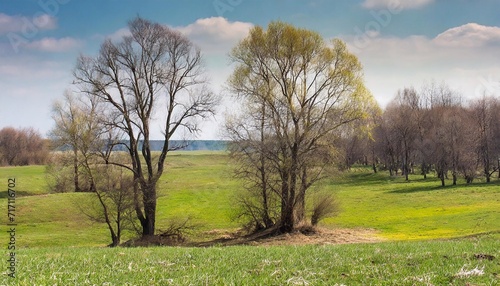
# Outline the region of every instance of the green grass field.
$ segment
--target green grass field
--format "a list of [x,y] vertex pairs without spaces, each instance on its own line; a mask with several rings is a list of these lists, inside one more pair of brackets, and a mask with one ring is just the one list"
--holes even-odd
[[[102,247],[110,243],[105,225],[92,222],[78,211],[78,204],[91,194],[69,193],[51,195],[45,185],[44,166],[0,168],[0,182],[3,186],[0,195],[0,210],[3,226],[7,224],[7,191],[8,178],[16,178],[16,240],[18,265],[16,283],[22,285],[63,285],[125,285],[185,285],[343,285],[467,285],[499,285],[500,261],[500,182],[464,184],[442,188],[435,178],[423,179],[419,176],[412,176],[409,183],[400,177],[392,178],[382,171],[374,175],[368,168],[360,167],[322,182],[314,191],[334,192],[341,206],[341,213],[336,217],[325,219],[320,226],[327,228],[350,228],[373,229],[385,243],[326,246],[248,247],[107,249]],[[177,152],[170,156],[167,171],[159,184],[160,196],[158,202],[157,223],[158,229],[165,228],[171,218],[189,218],[198,227],[188,238],[194,242],[215,238],[210,230],[233,231],[239,227],[237,222],[231,220],[233,200],[241,183],[231,177],[231,165],[225,152]],[[6,249],[9,237],[7,231],[1,231],[0,238]],[[3,275],[0,285],[9,285],[13,281]],[[484,254],[494,257],[491,261],[473,255]],[[478,274],[466,276],[467,271]]]
[[162,247],[158,248],[66,248],[58,247],[19,250],[18,254],[19,266],[17,270],[18,278],[0,277],[0,285],[16,281],[17,285],[399,285],[498,285],[500,269],[499,263],[500,253],[498,239],[498,235],[475,238],[446,241],[408,242],[392,242],[388,243],[322,246],[318,245],[263,247],[246,246],[199,248]]

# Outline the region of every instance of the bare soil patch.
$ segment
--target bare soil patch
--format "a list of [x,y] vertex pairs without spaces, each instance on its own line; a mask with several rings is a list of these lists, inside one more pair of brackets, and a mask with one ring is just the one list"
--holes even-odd
[[360,229],[362,228],[351,229],[335,228],[337,229],[315,228],[306,227],[298,230],[291,233],[277,234],[275,229],[266,230],[244,236],[241,231],[232,232],[227,230],[218,230],[216,229],[208,231],[204,234],[219,237],[213,240],[202,242],[188,242],[180,237],[168,237],[161,235],[157,235],[147,238],[142,238],[131,240],[122,244],[121,246],[130,247],[161,246],[209,247],[214,246],[231,246],[240,245],[263,246],[311,245],[330,245],[341,244],[364,243],[372,243],[384,241],[384,239],[377,236],[377,231],[372,229]]
[[[267,246],[296,245],[330,245],[339,244],[362,243],[371,243],[380,242],[385,240],[377,236],[377,231],[370,229],[338,229],[315,228],[304,231],[298,230],[294,232],[276,235],[273,230],[268,230],[249,235],[243,236],[238,233],[221,233],[221,237],[212,241],[199,243],[192,246],[199,246],[204,247],[217,245],[221,246],[240,245]],[[213,234],[217,231],[215,230],[210,232]]]

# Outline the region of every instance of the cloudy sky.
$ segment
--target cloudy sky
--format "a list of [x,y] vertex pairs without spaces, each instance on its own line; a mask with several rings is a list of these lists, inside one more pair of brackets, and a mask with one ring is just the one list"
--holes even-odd
[[[202,49],[214,91],[219,92],[231,70],[227,57],[228,51],[255,25],[266,26],[270,21],[279,20],[319,32],[325,39],[340,38],[346,41],[351,51],[358,56],[364,67],[366,84],[382,107],[388,103],[398,90],[407,86],[419,87],[430,81],[445,82],[469,99],[486,94],[500,94],[500,0],[275,0],[189,0],[185,1],[161,0],[0,0],[0,127],[33,127],[45,135],[52,126],[51,107],[53,101],[62,97],[64,90],[71,87],[71,73],[79,54],[95,55],[105,37],[118,38],[126,32],[126,22],[138,15],[180,30]],[[220,116],[205,125],[207,130],[200,135],[201,139],[218,139],[217,126],[224,120]],[[221,115],[225,108],[221,107]]]

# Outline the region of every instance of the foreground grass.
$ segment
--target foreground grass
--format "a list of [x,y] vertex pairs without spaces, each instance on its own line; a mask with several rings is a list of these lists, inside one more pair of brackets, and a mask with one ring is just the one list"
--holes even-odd
[[0,280],[1,285],[203,285],[499,285],[500,261],[500,235],[489,235],[480,237],[448,241],[402,242],[350,245],[255,247],[250,246],[199,248],[135,248],[131,249],[81,248],[45,248],[20,250],[17,254],[18,266],[16,270],[17,278],[10,278],[3,274]]

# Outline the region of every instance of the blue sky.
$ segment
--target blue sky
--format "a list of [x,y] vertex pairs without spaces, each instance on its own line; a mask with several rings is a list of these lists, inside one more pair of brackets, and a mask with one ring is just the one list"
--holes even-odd
[[[140,1],[126,0],[0,0],[0,127],[33,127],[45,135],[53,125],[50,115],[52,102],[62,97],[64,90],[71,87],[71,73],[78,54],[95,55],[105,37],[118,38],[126,32],[126,22],[137,15],[178,29],[202,49],[214,90],[218,92],[231,71],[226,54],[255,25],[266,26],[270,21],[279,20],[319,32],[325,38],[342,38],[352,52],[358,56],[364,67],[366,84],[381,105],[385,106],[400,88],[412,85],[419,89],[425,82],[444,81],[467,99],[472,99],[483,94],[500,94],[500,0],[350,0],[254,0],[189,0],[185,1],[153,0]],[[218,127],[223,120],[223,114],[229,103],[220,108],[220,115],[205,124],[205,130],[200,136],[204,139],[218,139]]]

